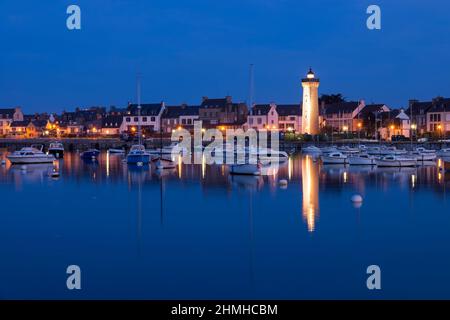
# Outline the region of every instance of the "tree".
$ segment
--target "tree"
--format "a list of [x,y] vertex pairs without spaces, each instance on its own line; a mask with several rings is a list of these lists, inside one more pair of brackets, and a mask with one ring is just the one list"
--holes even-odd
[[345,102],[346,100],[346,99],[342,94],[338,93],[339,94],[322,94],[319,100],[327,105],[328,104],[332,104]]

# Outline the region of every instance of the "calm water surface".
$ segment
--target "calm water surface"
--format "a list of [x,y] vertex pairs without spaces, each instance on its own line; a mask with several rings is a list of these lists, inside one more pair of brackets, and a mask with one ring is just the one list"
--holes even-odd
[[[47,176],[53,165],[28,165],[26,172],[19,167],[7,165],[0,167],[0,298],[67,299],[113,298],[130,299],[213,299],[396,298],[450,298],[450,219],[449,200],[450,176],[439,172],[436,166],[427,166],[414,169],[387,169],[364,167],[322,166],[310,157],[294,156],[273,177],[230,177],[225,165],[180,165],[172,171],[158,172],[153,168],[132,168],[123,163],[120,156],[101,155],[99,163],[84,163],[75,152],[54,164],[60,168],[61,177],[55,180]],[[382,290],[375,292],[366,289],[366,267],[373,264],[380,265],[382,273]],[[82,272],[82,289],[70,291],[66,288],[66,267],[72,264],[80,265]],[[364,204],[357,209],[349,200],[356,192],[364,196]],[[287,179],[289,183],[285,190],[278,185],[279,179]]]

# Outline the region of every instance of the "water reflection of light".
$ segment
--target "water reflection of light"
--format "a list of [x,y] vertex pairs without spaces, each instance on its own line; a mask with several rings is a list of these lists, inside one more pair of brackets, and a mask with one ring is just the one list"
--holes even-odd
[[438,181],[441,182],[442,178],[442,174],[440,171],[438,174]]
[[411,180],[412,188],[414,188],[416,184],[416,178],[417,180],[416,175],[412,174],[414,175],[411,175]]
[[203,180],[205,178],[206,168],[206,161],[204,153],[202,156],[202,176]]
[[313,232],[315,230],[316,216],[319,211],[318,188],[318,183],[319,179],[317,167],[314,166],[313,160],[310,156],[306,156],[302,161],[302,181],[303,203],[303,218],[306,220],[309,232]]
[[106,176],[109,177],[110,173],[110,156],[108,151],[106,154]]
[[347,183],[348,179],[348,175],[346,171],[344,171],[343,174],[343,182],[346,183]]
[[288,160],[288,176],[289,180],[291,180],[293,171],[293,168],[292,157],[289,157]]
[[182,174],[182,158],[180,154],[178,157],[178,175],[181,180]]

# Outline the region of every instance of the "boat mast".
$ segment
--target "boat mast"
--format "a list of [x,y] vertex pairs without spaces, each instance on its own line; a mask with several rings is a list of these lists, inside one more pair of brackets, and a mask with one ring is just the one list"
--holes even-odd
[[250,111],[252,110],[253,106],[253,96],[254,84],[253,73],[254,65],[252,64],[250,64],[249,69],[249,105]]
[[137,97],[138,121],[138,144],[141,145],[141,100],[140,95],[141,97],[141,76],[138,72],[137,79]]

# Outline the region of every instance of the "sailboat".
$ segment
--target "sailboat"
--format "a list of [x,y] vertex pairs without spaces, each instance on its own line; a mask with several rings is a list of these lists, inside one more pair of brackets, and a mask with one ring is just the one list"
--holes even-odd
[[167,155],[163,157],[163,152],[162,131],[162,127],[161,118],[163,117],[160,117],[160,142],[159,155],[158,157],[151,160],[155,163],[155,167],[160,170],[165,169],[171,169],[176,168],[176,162],[172,160],[171,155]]
[[149,153],[145,149],[145,145],[142,145],[141,138],[142,134],[141,133],[141,115],[140,92],[140,79],[138,75],[137,88],[138,107],[137,105],[138,112],[138,144],[131,147],[130,151],[127,156],[127,163],[133,165],[141,166],[148,165],[151,157]]

